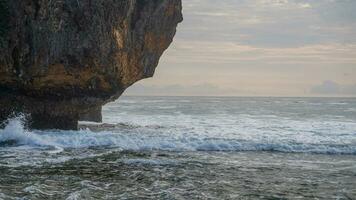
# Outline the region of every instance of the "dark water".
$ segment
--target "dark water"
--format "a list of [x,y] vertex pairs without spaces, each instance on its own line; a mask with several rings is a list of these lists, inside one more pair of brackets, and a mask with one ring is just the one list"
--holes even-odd
[[80,131],[30,131],[24,130],[20,119],[13,119],[6,128],[0,131],[0,199],[356,199],[356,100],[336,98],[250,98],[194,97],[124,97],[117,103],[112,103],[104,108],[104,124],[82,123]]

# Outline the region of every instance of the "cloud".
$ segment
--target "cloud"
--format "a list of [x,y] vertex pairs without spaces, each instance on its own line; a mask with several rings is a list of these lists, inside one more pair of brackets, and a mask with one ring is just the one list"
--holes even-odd
[[312,8],[312,6],[308,3],[302,3],[298,5],[302,8]]
[[[353,19],[354,14],[349,13],[350,8],[356,8],[354,1],[340,0],[336,1],[324,0],[319,1],[303,0],[223,0],[219,1],[213,0],[185,0],[183,6],[185,20],[179,27],[175,42],[170,49],[171,53],[169,59],[176,63],[194,63],[199,66],[207,63],[224,64],[236,64],[258,62],[273,64],[298,64],[302,65],[329,64],[356,64],[356,24]],[[346,12],[344,16],[341,11]]]
[[[146,94],[191,95],[220,94],[225,93],[239,95],[254,95],[295,96],[316,95],[316,93],[328,93],[324,89],[316,88],[315,84],[330,79],[337,83],[353,83],[356,76],[356,23],[355,19],[356,1],[351,0],[209,0],[183,0],[184,21],[179,25],[174,42],[161,59],[154,78],[139,84],[147,84],[139,88],[129,89],[127,93]],[[354,86],[341,86],[330,93],[352,93]]]
[[[302,2],[298,2],[294,0],[259,0],[257,1],[256,2],[257,6],[263,6],[261,5],[268,7],[276,7],[282,9],[295,9],[302,8],[300,9],[310,8],[312,7],[310,3]],[[251,2],[253,2],[252,0]]]
[[312,93],[321,94],[340,94],[341,90],[341,86],[337,83],[333,81],[327,80],[328,81],[324,81],[322,84],[318,85],[315,86],[311,89]]
[[308,64],[312,63],[321,64],[325,63],[327,64],[334,63],[338,64],[343,63],[351,63],[356,64],[356,44],[336,44],[338,43],[331,44],[309,45],[305,46],[284,48],[280,47],[271,48],[265,47],[258,47],[251,45],[240,44],[226,41],[222,42],[200,41],[187,41],[178,39],[176,44],[173,45],[171,50],[172,54],[169,58],[172,62],[183,63],[214,63],[218,64],[227,63],[236,63],[258,61],[266,63],[274,63],[278,64],[285,63],[289,63]]
[[330,80],[327,80],[322,83],[313,87],[312,87],[311,91],[313,94],[328,95],[356,95],[356,84],[352,85],[342,85]]
[[233,89],[224,89],[212,84],[206,83],[187,86],[188,85],[181,85],[177,84],[160,86],[154,85],[145,85],[138,83],[129,88],[125,93],[127,95],[140,95],[145,96],[145,95],[149,96],[153,95],[154,96],[223,96],[227,96],[231,95],[232,96],[244,92]]
[[[356,26],[355,17],[356,1],[348,0],[330,1],[326,0],[315,1],[307,0],[208,0],[184,0],[184,9],[185,21],[180,28],[183,36],[188,40],[201,41],[226,41],[262,47],[290,47],[340,42],[356,43]],[[314,27],[318,27],[317,31]]]

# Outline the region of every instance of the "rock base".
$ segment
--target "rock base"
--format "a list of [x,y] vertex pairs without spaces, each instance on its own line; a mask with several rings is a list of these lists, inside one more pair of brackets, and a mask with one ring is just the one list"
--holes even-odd
[[79,119],[79,121],[85,121],[94,122],[98,122],[98,123],[102,122],[102,107],[100,106],[92,108],[91,109],[84,113],[80,114]]
[[101,108],[101,104],[97,104],[83,103],[86,101],[78,99],[55,101],[57,100],[49,100],[37,99],[29,97],[10,94],[8,93],[0,93],[0,128],[4,128],[9,118],[13,118],[20,115],[24,116],[26,129],[38,129],[43,130],[50,129],[73,130],[78,130],[78,121],[87,121],[100,122],[102,121]]

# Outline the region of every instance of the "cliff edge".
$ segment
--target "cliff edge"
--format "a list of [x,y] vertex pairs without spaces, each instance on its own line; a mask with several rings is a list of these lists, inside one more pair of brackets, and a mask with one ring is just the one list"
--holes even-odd
[[182,21],[181,0],[31,0],[0,0],[0,123],[4,121],[14,113],[25,113],[28,118],[28,127],[39,129],[77,129],[78,120],[101,121],[101,106],[108,102],[116,99],[131,85],[141,79],[153,76],[156,67],[162,54],[171,43],[176,31],[177,24]]

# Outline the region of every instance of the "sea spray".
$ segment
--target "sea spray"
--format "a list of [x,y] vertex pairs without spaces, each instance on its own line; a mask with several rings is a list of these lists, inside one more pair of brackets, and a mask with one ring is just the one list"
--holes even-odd
[[26,117],[23,115],[18,115],[17,117],[11,118],[7,120],[7,124],[4,129],[0,129],[0,143],[5,144],[9,144],[10,143],[18,146],[19,145],[40,146],[46,146],[51,145],[40,137],[42,136],[26,129],[25,124]]
[[8,125],[2,130],[0,130],[0,142],[5,143],[15,141],[17,145],[25,145],[29,147],[51,147],[57,149],[69,149],[92,148],[90,147],[101,148],[108,147],[131,151],[152,151],[156,150],[171,151],[271,151],[284,152],[307,153],[334,154],[356,154],[356,146],[344,144],[323,144],[311,143],[307,141],[304,143],[297,143],[292,138],[289,140],[266,140],[262,139],[248,140],[244,140],[238,137],[228,139],[224,138],[210,137],[212,136],[201,134],[193,134],[191,135],[180,132],[171,135],[167,129],[161,128],[159,131],[152,126],[151,128],[145,126],[141,127],[132,127],[132,129],[118,129],[110,131],[104,131],[94,132],[88,129],[76,131],[66,131],[56,130],[42,131],[34,130],[30,131],[25,129],[21,118],[16,118],[9,121]]
[[0,129],[0,142],[3,143],[13,141],[20,142],[18,141],[23,141],[24,138],[28,138],[27,134],[29,133],[25,130],[24,125],[25,124],[24,119],[25,119],[23,115],[20,115],[12,118],[10,118],[4,123],[6,124],[4,129]]

